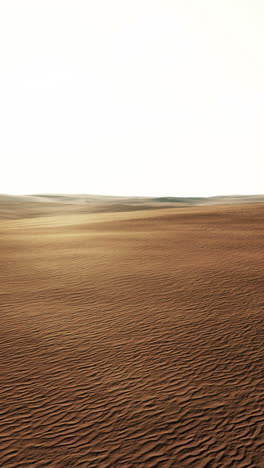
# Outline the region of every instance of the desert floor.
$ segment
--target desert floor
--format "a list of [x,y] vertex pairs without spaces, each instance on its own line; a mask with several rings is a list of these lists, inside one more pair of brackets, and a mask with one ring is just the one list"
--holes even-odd
[[14,219],[1,219],[0,227],[0,467],[10,467],[125,467],[264,468],[264,376],[263,371],[264,349],[263,337],[264,299],[264,204],[189,207],[105,213],[56,215]]

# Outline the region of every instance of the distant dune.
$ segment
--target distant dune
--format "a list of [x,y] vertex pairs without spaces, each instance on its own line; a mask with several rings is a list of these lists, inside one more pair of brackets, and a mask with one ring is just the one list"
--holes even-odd
[[250,196],[225,196],[204,198],[198,197],[127,197],[75,194],[71,195],[57,194],[33,194],[35,195],[18,196],[0,195],[0,219],[13,219],[72,214],[83,214],[105,212],[136,211],[149,209],[172,208],[180,208],[211,204],[233,204],[260,203],[264,203],[264,195]]
[[264,374],[263,370],[264,342],[264,294],[264,207],[262,197],[219,197],[212,199],[137,198],[115,197],[34,195],[25,197],[1,196],[0,249],[0,466],[6,468],[28,467],[147,468],[264,468]]

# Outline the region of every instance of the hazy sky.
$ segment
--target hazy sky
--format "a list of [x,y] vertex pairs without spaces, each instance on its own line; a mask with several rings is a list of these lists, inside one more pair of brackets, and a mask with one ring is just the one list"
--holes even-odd
[[205,195],[243,193],[264,193],[264,0],[0,0],[0,155],[1,159],[0,182],[0,193],[28,193],[51,192],[135,195]]

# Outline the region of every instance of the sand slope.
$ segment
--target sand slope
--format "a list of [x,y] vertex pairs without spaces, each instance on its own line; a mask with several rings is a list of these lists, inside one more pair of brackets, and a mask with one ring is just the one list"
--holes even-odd
[[264,204],[139,211],[90,215],[78,214],[0,221],[0,303],[0,465],[4,467],[162,467],[229,468],[264,467],[264,377],[263,372],[264,250],[263,229]]
[[103,196],[102,195],[76,194],[71,195],[59,194],[40,194],[20,196],[4,195],[0,195],[0,219],[20,219],[51,216],[60,216],[74,214],[112,213],[117,212],[144,211],[151,209],[172,208],[183,208],[204,205],[259,203],[264,203],[264,195],[248,196],[225,196],[204,198],[192,197],[158,197],[154,198],[148,197]]

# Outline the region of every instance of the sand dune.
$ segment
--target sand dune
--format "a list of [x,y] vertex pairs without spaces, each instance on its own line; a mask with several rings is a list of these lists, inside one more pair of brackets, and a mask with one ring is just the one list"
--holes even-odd
[[[167,201],[141,202],[142,211],[111,210],[112,205],[128,205],[127,201],[110,203],[100,200],[105,212],[89,214],[79,208],[74,212],[72,200],[69,207],[62,210],[61,201],[16,200],[2,202],[0,230],[1,267],[0,320],[0,467],[125,467],[264,468],[264,388],[263,363],[264,205],[194,206],[168,209]],[[165,203],[164,209],[152,204]]]
[[36,194],[22,196],[0,195],[0,219],[11,219],[30,218],[48,216],[56,216],[72,214],[108,213],[113,212],[138,211],[151,209],[172,208],[182,208],[205,205],[229,204],[264,203],[264,195],[248,196],[229,196],[202,198],[194,197],[131,197],[90,195],[82,194],[78,195],[52,194]]

